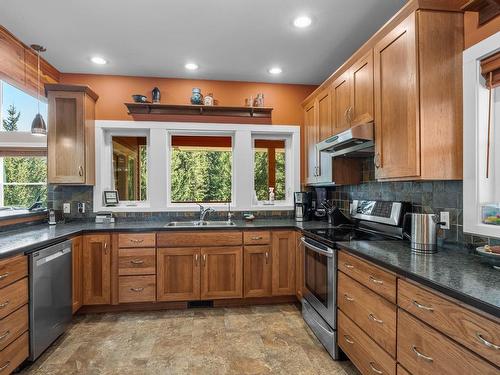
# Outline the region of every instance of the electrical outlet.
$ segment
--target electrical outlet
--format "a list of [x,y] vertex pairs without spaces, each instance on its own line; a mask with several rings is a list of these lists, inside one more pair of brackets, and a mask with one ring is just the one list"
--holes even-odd
[[450,212],[444,211],[440,213],[440,221],[445,223],[446,224],[439,226],[443,229],[450,229],[450,218],[449,213]]
[[68,214],[72,213],[71,212],[71,204],[69,203],[64,203],[63,206],[63,213]]
[[85,213],[85,203],[81,202],[79,202],[78,205],[78,212],[82,214]]

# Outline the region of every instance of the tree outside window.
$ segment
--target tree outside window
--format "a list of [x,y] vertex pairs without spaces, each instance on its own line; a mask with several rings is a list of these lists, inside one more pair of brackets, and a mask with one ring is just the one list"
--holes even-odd
[[286,173],[285,156],[285,140],[276,140],[256,139],[254,142],[254,189],[258,201],[269,200],[269,188],[273,188],[275,193],[275,200],[286,200],[286,181],[285,177]]

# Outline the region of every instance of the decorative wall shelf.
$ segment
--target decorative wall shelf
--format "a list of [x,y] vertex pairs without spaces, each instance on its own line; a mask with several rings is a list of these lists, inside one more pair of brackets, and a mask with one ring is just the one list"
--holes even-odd
[[269,107],[208,106],[200,105],[187,105],[167,104],[145,103],[124,103],[134,120],[147,121],[169,121],[192,122],[248,123],[255,124],[272,124],[272,112],[273,108]]

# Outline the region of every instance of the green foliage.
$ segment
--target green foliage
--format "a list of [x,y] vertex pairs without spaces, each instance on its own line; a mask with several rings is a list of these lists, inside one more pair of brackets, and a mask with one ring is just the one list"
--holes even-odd
[[275,155],[276,159],[275,192],[275,200],[285,200],[286,195],[285,170],[285,152],[281,152],[277,151]]
[[254,156],[254,187],[257,197],[259,201],[268,199],[268,190],[269,192],[268,183],[268,153],[265,151],[255,151]]
[[17,124],[21,115],[21,112],[17,112],[17,111],[16,107],[12,104],[8,107],[7,111],[8,117],[2,121],[3,123],[3,127],[5,131],[17,131]]
[[140,169],[139,173],[140,177],[140,196],[139,200],[147,200],[147,182],[148,178],[147,169],[147,146],[143,145],[140,148]]

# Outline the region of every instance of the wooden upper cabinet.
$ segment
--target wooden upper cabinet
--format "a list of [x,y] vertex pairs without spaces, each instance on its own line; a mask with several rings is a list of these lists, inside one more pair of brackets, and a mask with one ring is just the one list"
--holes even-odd
[[416,14],[413,13],[378,42],[374,47],[375,87],[376,148],[375,153],[376,178],[391,178],[412,177],[420,175],[420,151],[417,74]]
[[271,246],[267,245],[258,246],[245,246],[244,251],[244,297],[267,297],[272,295],[272,253]]
[[294,231],[274,231],[272,235],[272,288],[272,295],[296,295],[295,284],[295,255],[296,251],[295,246],[295,235]]
[[93,185],[95,181],[95,105],[98,96],[86,86],[49,84],[45,86],[48,98],[48,182],[58,184],[72,184]]
[[346,71],[335,80],[332,85],[332,100],[333,134],[336,134],[350,127],[350,118],[349,118],[351,110],[350,93],[350,82],[349,71]]
[[328,88],[320,93],[317,98],[318,114],[318,126],[319,136],[318,141],[321,141],[332,135],[333,130],[332,126],[331,107],[331,90]]
[[243,298],[243,293],[242,283],[243,281],[243,251],[242,247],[232,246],[201,248],[201,258],[202,262],[201,275],[201,299]]
[[351,96],[350,100],[351,104],[351,108],[349,115],[351,123],[352,124],[374,121],[374,97],[373,92],[374,88],[373,67],[373,53],[371,49],[368,53],[355,63],[353,65],[350,69],[351,89]]
[[200,300],[200,272],[201,250],[197,247],[185,247],[183,248],[159,248],[157,251],[157,301],[179,301]]
[[304,120],[305,134],[305,155],[306,159],[305,164],[306,168],[305,173],[308,182],[313,182],[318,173],[318,157],[316,149],[316,144],[319,140],[319,134],[317,117],[317,104],[315,100],[313,100],[305,106],[304,111],[305,116]]
[[93,234],[91,235],[84,235],[83,240],[83,305],[111,304],[111,299],[111,237],[109,234]]
[[83,302],[82,300],[83,296],[83,285],[82,262],[83,251],[82,246],[82,237],[80,236],[72,239],[72,297],[73,303],[72,308],[73,314],[82,306]]

